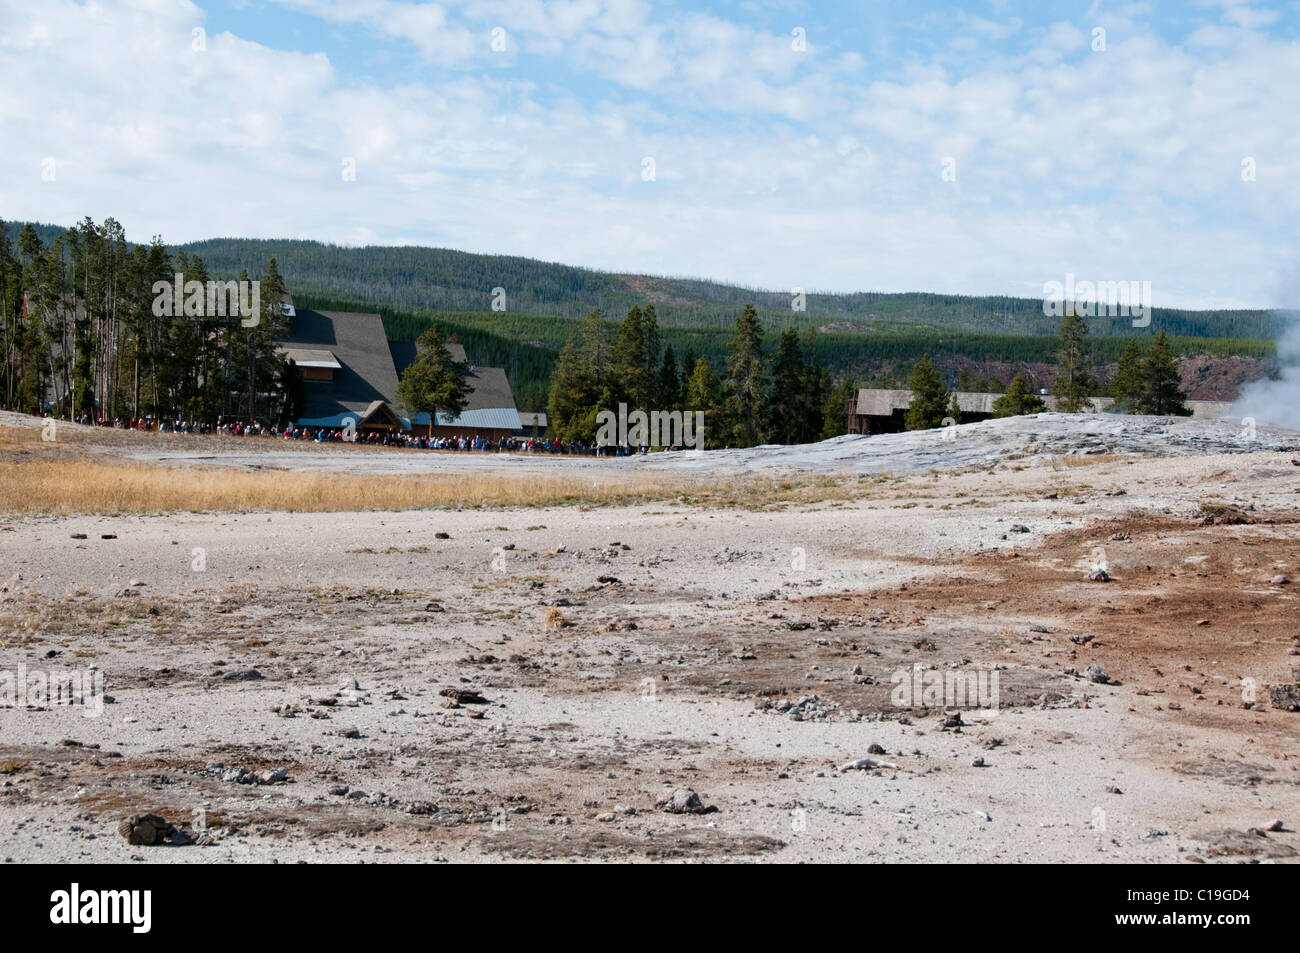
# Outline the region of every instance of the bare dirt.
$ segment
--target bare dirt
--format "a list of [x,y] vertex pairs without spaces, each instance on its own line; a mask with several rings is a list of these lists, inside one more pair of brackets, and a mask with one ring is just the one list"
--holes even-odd
[[[690,861],[1295,862],[1300,844],[1300,714],[1270,707],[1267,686],[1292,681],[1300,659],[1300,467],[1277,449],[1164,456],[1156,444],[1146,456],[1114,452],[1065,461],[1040,454],[946,470],[908,467],[864,481],[853,497],[750,509],[665,502],[633,507],[570,507],[377,513],[28,517],[0,522],[0,671],[100,670],[111,704],[0,709],[0,858],[13,861]],[[896,703],[894,691],[919,664],[921,673],[998,673],[996,709]],[[157,812],[203,841],[184,847],[131,847],[116,831],[125,815]],[[697,791],[706,813],[666,814],[656,803],[680,787]],[[840,771],[864,756],[884,766]],[[1096,663],[1110,683],[1084,677]],[[1110,582],[1086,580],[1100,566]]]

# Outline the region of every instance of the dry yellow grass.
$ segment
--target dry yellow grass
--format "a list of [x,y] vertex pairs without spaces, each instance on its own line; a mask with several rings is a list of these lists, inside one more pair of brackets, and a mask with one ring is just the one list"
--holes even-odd
[[413,476],[346,475],[285,471],[252,472],[225,468],[180,468],[143,464],[113,464],[84,460],[0,463],[0,514],[112,514],[221,511],[242,512],[265,510],[312,512],[419,509],[452,506],[541,506],[577,503],[617,503],[688,495],[701,490],[700,481],[647,474],[620,475],[618,479],[572,475],[536,475],[504,476],[482,474]]
[[1119,462],[1118,461],[1125,459],[1115,454],[1095,454],[1091,455],[1061,455],[1048,458],[1048,465],[1054,470],[1092,466],[1100,464]]

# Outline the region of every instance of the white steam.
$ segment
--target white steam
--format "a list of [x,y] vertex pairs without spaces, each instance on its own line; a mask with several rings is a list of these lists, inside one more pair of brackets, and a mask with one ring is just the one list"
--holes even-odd
[[1284,310],[1278,312],[1288,321],[1277,343],[1277,357],[1280,368],[1280,378],[1276,380],[1265,379],[1244,385],[1231,413],[1261,424],[1269,424],[1300,431],[1300,313],[1295,310],[1300,303],[1300,267],[1291,271],[1283,283],[1281,298]]

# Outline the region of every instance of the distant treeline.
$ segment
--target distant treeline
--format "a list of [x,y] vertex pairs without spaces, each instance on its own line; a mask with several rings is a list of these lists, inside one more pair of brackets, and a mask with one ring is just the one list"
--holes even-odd
[[[1043,315],[1041,298],[900,293],[807,294],[803,311],[792,310],[791,294],[688,278],[665,278],[607,273],[520,257],[479,254],[418,246],[343,247],[305,240],[228,238],[190,243],[184,251],[200,256],[212,274],[234,277],[245,270],[254,275],[273,256],[294,295],[309,294],[406,311],[425,309],[455,312],[490,311],[493,288],[503,288],[508,312],[581,318],[597,307],[610,315],[622,315],[634,307],[654,303],[661,328],[688,327],[730,332],[741,308],[752,303],[764,327],[818,328],[819,332],[885,330],[890,326],[921,327],[986,334],[1056,336],[1060,318]],[[1127,317],[1089,318],[1091,337],[1152,337],[1161,329],[1172,337],[1206,337],[1228,339],[1275,339],[1285,321],[1273,312],[1262,310],[1196,311],[1155,308],[1149,328],[1135,330]],[[47,244],[66,229],[36,224],[36,232]]]
[[[482,311],[461,312],[440,310],[410,311],[368,307],[359,301],[305,295],[294,298],[299,305],[325,310],[379,310],[388,336],[396,340],[413,340],[435,322],[449,335],[455,335],[476,364],[505,367],[520,409],[536,410],[544,408],[551,375],[560,352],[583,320],[564,316]],[[920,356],[929,353],[937,364],[1007,362],[1055,364],[1060,344],[1056,337],[941,331],[930,328],[888,328],[871,332],[820,332],[812,338],[809,358],[838,378],[849,377],[861,382],[902,381]],[[695,358],[705,357],[716,373],[722,374],[734,334],[735,315],[727,329],[660,327],[664,344],[693,366]],[[1170,339],[1175,354],[1269,358],[1275,354],[1274,341],[1192,337]],[[1090,358],[1099,365],[1117,363],[1132,337],[1090,337]],[[765,323],[766,330],[776,336],[787,324]]]

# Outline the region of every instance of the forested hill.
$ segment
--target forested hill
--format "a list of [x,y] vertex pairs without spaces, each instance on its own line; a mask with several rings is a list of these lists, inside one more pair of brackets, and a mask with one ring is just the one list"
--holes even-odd
[[[508,313],[582,317],[598,306],[611,318],[619,318],[634,305],[654,302],[661,326],[730,329],[744,303],[754,303],[766,327],[817,327],[827,331],[852,332],[899,325],[980,333],[1055,335],[1060,319],[1043,315],[1041,299],[908,293],[808,294],[804,313],[792,311],[789,291],[771,292],[695,279],[616,274],[518,257],[479,254],[419,246],[344,247],[303,240],[211,239],[182,246],[185,252],[199,255],[211,274],[235,278],[243,268],[255,276],[273,256],[293,293],[315,297],[365,302],[372,308],[411,311],[490,312],[495,288],[503,288]],[[1276,339],[1282,321],[1268,310],[1192,311],[1156,309],[1150,329],[1134,330],[1128,318],[1090,318],[1091,333],[1103,336],[1153,334],[1158,327],[1178,337]],[[47,243],[64,229],[40,224],[36,230]],[[22,223],[10,223],[15,238]]]

